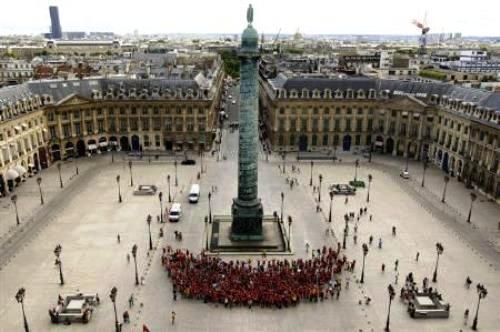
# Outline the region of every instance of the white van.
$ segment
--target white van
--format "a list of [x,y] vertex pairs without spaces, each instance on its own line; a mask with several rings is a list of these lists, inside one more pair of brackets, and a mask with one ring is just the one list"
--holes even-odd
[[188,198],[190,203],[197,203],[199,199],[200,193],[200,188],[199,184],[192,184],[189,194]]
[[179,203],[173,203],[169,213],[169,221],[176,222],[180,220],[182,213],[181,204]]

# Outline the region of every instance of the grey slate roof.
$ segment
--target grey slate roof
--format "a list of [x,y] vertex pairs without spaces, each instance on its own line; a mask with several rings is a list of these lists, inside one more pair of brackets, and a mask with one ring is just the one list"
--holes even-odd
[[311,90],[317,89],[321,91],[326,89],[330,89],[334,91],[338,89],[342,90],[351,89],[356,90],[360,89],[368,91],[370,89],[375,89],[377,88],[375,79],[366,78],[362,77],[356,78],[334,79],[326,78],[301,78],[298,77],[294,78],[290,78],[284,83],[283,88],[287,90],[295,89],[299,91],[304,88]]
[[16,101],[25,97],[31,96],[32,94],[27,84],[23,82],[23,84],[8,86],[0,89],[0,105],[5,104],[11,103],[15,103]]

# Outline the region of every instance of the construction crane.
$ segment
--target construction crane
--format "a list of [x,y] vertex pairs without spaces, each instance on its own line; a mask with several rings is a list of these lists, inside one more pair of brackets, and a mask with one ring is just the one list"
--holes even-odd
[[277,51],[276,51],[281,58],[281,44],[278,40],[282,29],[280,28],[276,36],[275,36],[272,46],[273,44],[273,48],[277,45]]
[[431,27],[427,26],[426,21],[427,13],[424,17],[423,23],[420,22],[416,20],[413,20],[412,23],[420,29],[421,29],[421,35],[419,39],[419,54],[421,54],[421,55],[426,53],[427,37],[427,33],[429,32],[430,28]]

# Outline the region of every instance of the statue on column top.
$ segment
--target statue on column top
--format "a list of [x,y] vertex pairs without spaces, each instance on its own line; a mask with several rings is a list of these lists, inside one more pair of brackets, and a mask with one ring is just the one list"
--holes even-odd
[[251,25],[253,21],[253,9],[251,4],[250,4],[247,10],[247,21],[249,25]]

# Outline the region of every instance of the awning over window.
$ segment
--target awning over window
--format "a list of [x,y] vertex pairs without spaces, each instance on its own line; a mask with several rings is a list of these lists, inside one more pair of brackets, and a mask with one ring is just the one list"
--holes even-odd
[[19,177],[18,171],[17,173],[14,169],[9,169],[6,173],[6,179],[9,180],[14,180]]
[[97,149],[97,145],[95,144],[89,144],[88,146],[88,150],[95,150]]
[[108,146],[108,142],[100,142],[99,145],[101,147],[107,147]]

